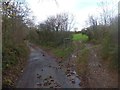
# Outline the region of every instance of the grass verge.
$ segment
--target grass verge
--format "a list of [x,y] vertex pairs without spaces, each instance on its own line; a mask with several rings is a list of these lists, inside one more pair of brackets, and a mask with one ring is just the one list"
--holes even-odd
[[81,77],[81,83],[82,87],[86,87],[84,88],[89,87],[87,75],[88,75],[88,64],[89,54],[90,52],[88,48],[87,50],[85,43],[80,43],[82,44],[79,44],[76,46],[78,50],[79,48],[78,54],[77,52],[77,57],[75,61],[75,65],[77,74]]
[[77,72],[80,76],[82,76],[86,75],[88,62],[89,54],[89,50],[85,48],[83,49],[79,52],[78,57],[76,62]]
[[25,43],[22,44],[9,46],[4,47],[3,45],[3,50],[2,54],[3,52],[3,57],[2,62],[3,60],[2,65],[2,73],[3,77],[2,82],[2,84],[3,82],[2,87],[5,88],[15,87],[16,81],[20,75],[21,73],[21,69],[22,71],[26,63],[28,55],[28,50],[29,52],[27,45],[26,47]]
[[65,59],[66,58],[73,52],[74,48],[71,46],[64,48],[59,47],[52,49],[53,54],[59,58],[61,58],[61,57]]
[[68,56],[72,53],[73,53],[75,47],[71,46],[73,45],[66,47],[62,45],[58,47],[42,46],[39,46],[48,53],[58,58],[61,58],[65,60],[67,57],[68,59]]

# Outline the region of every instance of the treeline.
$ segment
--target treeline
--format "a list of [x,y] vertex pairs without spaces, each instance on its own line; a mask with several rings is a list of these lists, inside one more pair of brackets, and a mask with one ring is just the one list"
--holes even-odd
[[3,87],[13,87],[15,83],[16,76],[20,76],[19,75],[24,65],[26,59],[28,55],[28,48],[26,46],[25,40],[28,32],[27,30],[29,29],[26,23],[27,19],[27,17],[25,17],[29,14],[28,10],[29,11],[25,3],[23,2],[17,1],[15,2],[11,0],[5,0],[7,1],[2,1],[2,72],[3,76],[2,83]]
[[[95,44],[100,44],[101,46],[99,52],[102,56],[102,57],[105,61],[109,62],[109,67],[112,68],[118,68],[118,21],[119,17],[110,13],[110,12],[102,7],[103,13],[101,15],[102,20],[98,19],[99,17],[96,18],[95,16],[90,16],[88,21],[90,26],[89,27],[82,30],[81,32],[88,35],[89,37],[89,41]],[[104,4],[103,1],[102,4]]]
[[71,18],[70,17],[67,13],[60,13],[62,14],[57,14],[59,15],[49,17],[48,19],[41,23],[36,27],[36,30],[31,30],[28,37],[29,38],[31,42],[37,43],[37,44],[46,46],[57,47],[63,44],[64,44],[64,40],[67,38],[71,39],[72,37],[70,30],[72,29],[73,25],[73,19]]

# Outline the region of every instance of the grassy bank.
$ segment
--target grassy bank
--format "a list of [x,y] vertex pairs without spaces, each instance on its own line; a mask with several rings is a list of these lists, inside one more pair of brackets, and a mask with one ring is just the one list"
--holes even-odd
[[89,50],[85,48],[81,50],[82,51],[78,53],[77,62],[76,63],[77,69],[77,73],[81,76],[87,75],[86,74],[87,70],[88,60]]
[[53,54],[58,57],[61,58],[61,57],[65,59],[66,58],[74,51],[74,47],[72,46],[71,46],[64,48],[60,47],[54,48],[52,50]]
[[2,81],[3,85],[1,86],[6,87],[14,87],[16,83],[16,81],[20,75],[21,73],[21,69],[22,71],[24,67],[27,60],[28,54],[28,50],[29,52],[28,48],[25,43],[24,43],[17,45],[13,44],[9,45],[10,44],[4,45],[3,44],[3,48],[2,55],[3,53],[2,62],[2,73],[3,77]]
[[76,52],[75,52],[77,57],[76,58],[75,62],[76,60],[76,69],[77,75],[78,73],[81,77],[85,75],[86,75],[88,62],[89,53],[90,53],[88,49],[86,48],[85,43],[79,43],[76,41],[75,43],[74,41],[75,50],[80,50]]
[[66,47],[63,45],[56,47],[47,46],[37,45],[41,47],[39,48],[41,48],[47,52],[48,53],[58,58],[60,58],[64,59],[64,60],[68,58],[70,54],[72,54],[75,48],[75,47],[72,46],[74,45],[71,45],[67,47]]
[[[80,33],[78,34],[73,34],[73,39],[75,46],[74,46],[76,50],[80,50],[77,52],[76,65],[76,69],[78,70],[76,70],[79,75],[82,76],[86,75],[87,69],[88,60],[89,50],[86,48],[85,43],[87,40],[88,42],[88,36]],[[81,43],[78,42],[81,41]]]
[[98,48],[100,48],[99,51],[101,53],[100,57],[102,57],[103,62],[107,64],[105,65],[108,65],[108,69],[112,70],[111,69],[117,70],[119,68],[120,71],[120,67],[117,66],[119,66],[118,59],[118,48],[119,50],[118,43],[118,22],[119,24],[118,20],[119,18],[120,17],[116,16],[110,19],[112,20],[110,21],[111,23],[110,22],[107,26],[107,24],[99,25],[92,25],[85,30],[84,29],[80,32],[83,33],[89,36],[89,42],[94,43],[96,45],[100,45],[102,46]]

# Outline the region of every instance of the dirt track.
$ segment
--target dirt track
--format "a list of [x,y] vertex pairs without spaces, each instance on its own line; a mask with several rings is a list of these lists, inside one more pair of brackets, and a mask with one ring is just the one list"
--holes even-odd
[[97,53],[99,53],[95,50],[96,49],[92,47],[95,45],[87,44],[86,45],[86,49],[87,47],[90,51],[88,63],[88,79],[89,87],[92,88],[117,88],[118,86],[118,77],[117,73],[113,72],[109,72],[106,66],[103,62],[103,60],[99,57],[98,57]]
[[18,88],[74,88],[72,87],[76,88],[78,86],[76,86],[71,83],[62,69],[55,60],[55,59],[50,56],[45,52],[39,48],[37,47],[35,47],[31,44],[29,45],[30,49],[31,52],[29,57],[28,64],[23,71],[23,75],[20,77],[16,86]]
[[[67,67],[67,64],[63,64],[63,66],[61,67],[59,63],[57,62],[55,58],[54,58],[50,55],[49,55],[38,47],[37,47],[33,45],[29,45],[30,50],[31,52],[29,57],[28,64],[23,71],[23,75],[20,77],[16,86],[18,88],[79,88],[81,87],[77,84],[80,84],[78,78],[74,75],[72,77],[71,75],[75,73],[69,74],[71,73],[66,74],[66,72],[70,68],[66,68],[66,65]],[[87,78],[87,82],[82,82],[87,84],[84,84],[89,86],[82,86],[89,88],[114,88],[118,87],[118,81],[117,74],[114,75],[114,73],[108,71],[103,63],[100,62],[102,62],[101,58],[98,57],[97,52],[93,47],[95,45],[87,44],[86,45],[86,49],[87,47],[90,51],[88,63],[88,66],[87,77],[84,78]],[[77,80],[73,83],[71,83],[70,79],[71,77]],[[68,63],[72,61],[74,57],[70,58],[70,61],[68,60],[67,59]],[[71,67],[72,71],[74,71],[73,66]],[[70,77],[69,79],[67,76],[68,74]],[[76,50],[77,53],[80,50]],[[67,69],[66,70],[64,69],[62,68],[65,68]],[[77,81],[79,82],[77,83],[76,83]]]

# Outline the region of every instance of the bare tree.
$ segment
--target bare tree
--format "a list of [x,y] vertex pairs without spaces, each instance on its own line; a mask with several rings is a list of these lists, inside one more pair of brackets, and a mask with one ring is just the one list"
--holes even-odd
[[[115,8],[113,8],[114,6],[112,8],[109,7],[110,3],[107,2],[107,0],[103,0],[99,2],[98,5],[101,8],[102,12],[100,13],[101,21],[102,24],[107,25],[107,24],[110,24],[112,22],[112,19],[114,17],[114,14],[116,10]],[[113,4],[113,5],[115,5]]]
[[97,18],[93,17],[94,16],[89,16],[89,24],[92,26],[97,26]]
[[69,31],[73,28],[75,23],[74,24],[74,19],[73,15],[67,14],[68,13],[64,13],[57,15],[56,19],[58,20],[55,22],[59,25],[56,25],[60,27],[58,28],[62,31]]
[[52,31],[70,31],[74,26],[74,19],[71,14],[71,18],[67,13],[63,13],[61,14],[57,14],[56,16],[52,16],[47,19],[44,23],[45,26],[46,24],[46,29]]
[[[22,41],[25,35],[23,34],[25,34],[23,28],[26,27],[24,23],[24,21],[27,17],[29,12],[29,9],[27,7],[25,2],[18,1],[12,0],[8,0],[6,1],[2,1],[3,13],[2,12],[3,16],[3,32],[8,33],[6,32],[10,32],[12,33],[11,35],[14,42],[14,43]],[[9,26],[8,24],[9,22]]]
[[65,38],[70,38],[70,34],[72,34],[68,31],[71,30],[73,23],[73,19],[70,18],[69,20],[69,15],[67,13],[63,13],[61,14],[57,14],[56,16],[52,16],[50,17],[45,21],[38,26],[38,31],[37,31],[39,35],[40,42],[44,44],[51,44],[56,46],[62,44],[63,44],[64,37]]

